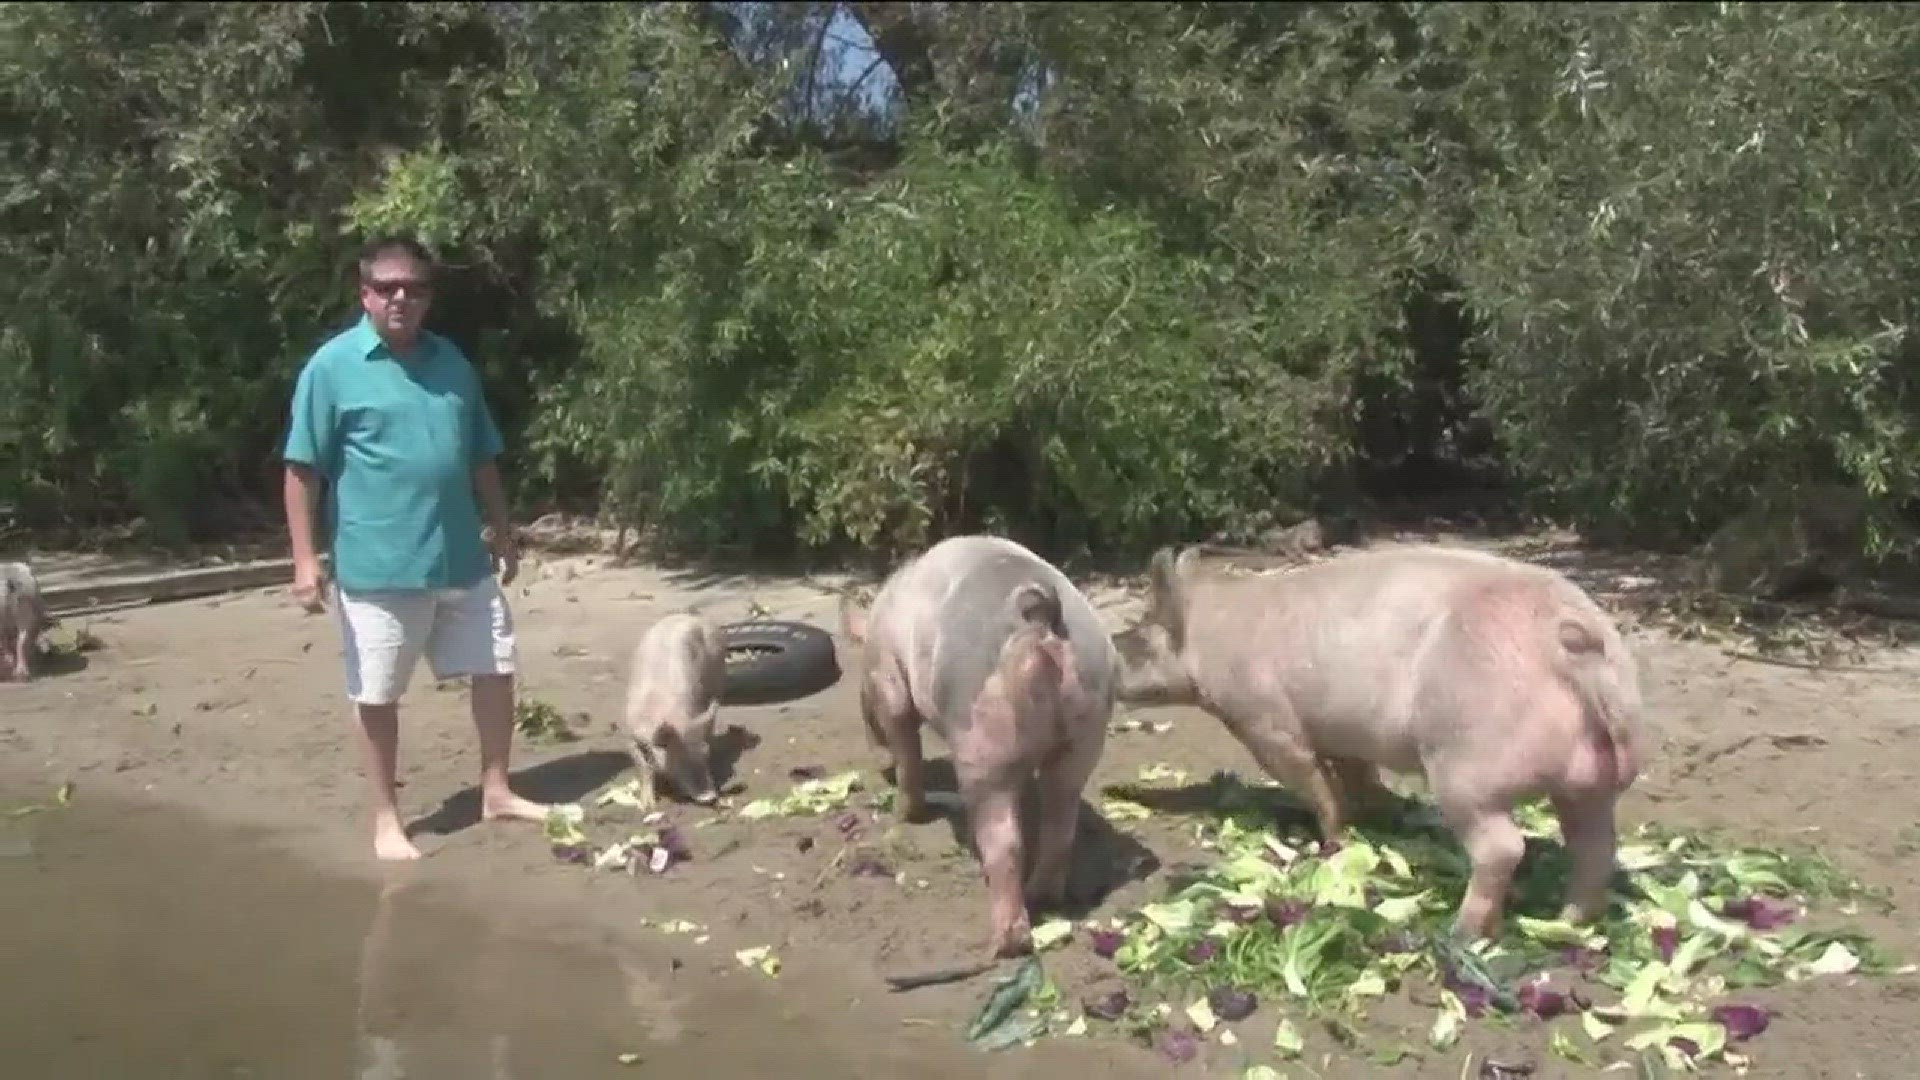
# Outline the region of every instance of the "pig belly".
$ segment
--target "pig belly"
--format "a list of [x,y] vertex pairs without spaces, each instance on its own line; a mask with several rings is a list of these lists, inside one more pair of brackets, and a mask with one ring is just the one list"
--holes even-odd
[[1369,763],[1393,772],[1413,774],[1423,770],[1419,743],[1405,725],[1377,712],[1359,711],[1337,711],[1303,718],[1310,744],[1318,756],[1350,759]]
[[1422,764],[1412,709],[1413,690],[1406,680],[1377,665],[1353,665],[1350,659],[1342,664],[1313,663],[1285,678],[1280,688],[1315,753],[1322,757],[1350,758],[1397,772],[1418,772]]

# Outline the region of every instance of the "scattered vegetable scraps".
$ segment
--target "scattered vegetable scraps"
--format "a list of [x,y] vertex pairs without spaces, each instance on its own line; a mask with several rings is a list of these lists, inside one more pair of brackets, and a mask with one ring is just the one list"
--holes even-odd
[[1042,989],[1046,978],[1036,955],[1030,955],[1010,974],[998,980],[966,1032],[966,1041],[982,1049],[994,1050],[1032,1039],[1043,1033],[1046,1025],[1034,1009],[1022,1010]]
[[758,946],[737,951],[734,956],[742,966],[757,969],[769,977],[776,977],[781,969],[781,961],[773,954],[770,946]]
[[860,771],[853,770],[830,777],[805,780],[795,785],[788,794],[777,799],[757,799],[740,808],[737,816],[750,820],[779,816],[797,816],[820,815],[845,808],[852,794],[862,788]]
[[73,782],[64,782],[56,791],[53,803],[28,804],[11,808],[6,811],[6,817],[22,817],[67,806],[71,803],[73,793],[75,789]]
[[[1713,1060],[1744,1069],[1751,1062],[1744,1052],[1770,1026],[1770,1013],[1743,993],[1785,981],[1891,970],[1889,958],[1860,933],[1806,927],[1810,903],[1871,895],[1823,860],[1756,847],[1717,846],[1702,837],[1644,826],[1623,840],[1613,906],[1605,918],[1584,927],[1524,913],[1559,910],[1569,866],[1555,819],[1542,803],[1515,813],[1531,848],[1512,885],[1506,930],[1498,942],[1456,939],[1450,926],[1471,870],[1465,856],[1427,807],[1415,807],[1390,830],[1351,830],[1337,843],[1318,844],[1308,824],[1273,831],[1271,811],[1242,796],[1201,830],[1217,861],[1166,896],[1105,927],[1088,926],[1085,942],[1141,992],[1171,1003],[1142,1009],[1122,991],[1085,1003],[1086,1015],[1164,1029],[1154,1041],[1171,1060],[1187,1060],[1202,1037],[1271,1003],[1285,1012],[1300,1007],[1353,1049],[1370,1000],[1398,990],[1414,974],[1438,986],[1440,1003],[1427,1038],[1438,1050],[1454,1046],[1467,1023],[1495,1012],[1548,1022],[1566,1016],[1584,1033],[1577,1041],[1556,1030],[1550,1050],[1563,1059],[1584,1063],[1633,1062],[1643,1053],[1672,1070],[1695,1070]],[[1282,1015],[1272,1041],[1278,1058],[1295,1058],[1305,1047],[1295,1023]],[[1153,778],[1181,782],[1177,770],[1152,767]]]

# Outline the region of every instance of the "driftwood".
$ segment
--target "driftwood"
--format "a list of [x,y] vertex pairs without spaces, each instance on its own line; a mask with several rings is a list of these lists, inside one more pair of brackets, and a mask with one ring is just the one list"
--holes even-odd
[[291,559],[272,559],[240,564],[193,568],[142,575],[102,579],[45,587],[41,591],[49,612],[57,617],[91,611],[134,606],[161,601],[179,600],[291,583],[294,568]]

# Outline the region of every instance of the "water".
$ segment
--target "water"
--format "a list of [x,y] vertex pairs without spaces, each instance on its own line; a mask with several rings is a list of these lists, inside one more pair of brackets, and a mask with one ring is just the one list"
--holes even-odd
[[[891,1026],[880,1032],[842,997],[811,993],[793,980],[715,975],[706,961],[676,965],[670,955],[520,921],[507,901],[483,918],[471,895],[450,893],[415,875],[409,884],[330,877],[260,837],[220,830],[174,810],[80,794],[68,808],[0,822],[0,1042],[9,1077],[327,1080],[518,1080],[679,1075],[900,1076],[1038,1075],[1059,1067],[1047,1053],[985,1057],[956,1046],[953,1031]],[[22,788],[11,784],[0,806],[19,805]]]
[[506,1078],[632,1076],[616,1059],[644,1042],[633,1023],[621,970],[607,954],[540,943],[459,911],[424,888],[383,889],[378,883],[328,879],[260,841],[212,832],[204,824],[159,810],[81,799],[69,808],[0,824],[0,900],[0,969],[8,973],[0,1005],[0,1040],[11,1075],[24,1077],[361,1078],[372,1080],[431,1077]]

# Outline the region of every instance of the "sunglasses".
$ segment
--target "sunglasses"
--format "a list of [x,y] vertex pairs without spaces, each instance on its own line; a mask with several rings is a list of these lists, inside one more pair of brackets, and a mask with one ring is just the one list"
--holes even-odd
[[364,282],[366,287],[382,298],[390,299],[397,293],[404,289],[409,296],[429,296],[434,288],[431,282],[419,279],[385,279]]

